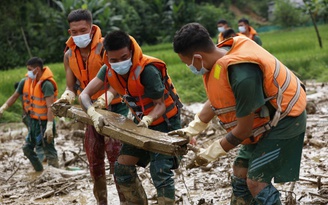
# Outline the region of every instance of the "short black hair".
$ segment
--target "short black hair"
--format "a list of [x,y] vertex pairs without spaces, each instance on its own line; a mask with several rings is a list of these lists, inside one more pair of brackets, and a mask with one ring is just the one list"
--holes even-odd
[[112,51],[119,50],[126,47],[131,48],[131,40],[129,36],[126,32],[119,30],[115,31],[113,31],[107,34],[104,39],[103,44],[106,51]]
[[92,24],[92,15],[90,11],[85,9],[78,9],[76,10],[72,10],[68,15],[67,19],[68,23],[75,22],[79,21],[84,20],[91,24]]
[[236,36],[236,34],[234,30],[232,29],[229,29],[225,30],[222,34],[223,39],[230,38],[228,37]]
[[242,22],[248,25],[249,25],[249,23],[248,19],[244,18],[241,18],[238,22],[238,23]]
[[209,52],[216,48],[208,32],[205,27],[198,23],[190,23],[185,25],[182,28],[176,32],[174,37],[173,42],[174,51],[181,54],[185,56],[189,56],[193,55],[196,51]]
[[37,67],[41,67],[39,68],[43,69],[43,60],[40,58],[37,57],[33,57],[29,59],[26,63],[27,66],[31,66],[35,68]]
[[228,24],[228,22],[224,19],[222,19],[218,21],[217,24]]

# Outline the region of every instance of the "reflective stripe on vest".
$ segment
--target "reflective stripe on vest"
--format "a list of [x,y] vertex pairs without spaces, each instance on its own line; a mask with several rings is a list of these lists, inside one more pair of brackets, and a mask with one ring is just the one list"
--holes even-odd
[[[287,116],[299,116],[305,108],[306,102],[306,96],[305,92],[302,88],[300,80],[284,65],[280,62],[272,55],[252,41],[244,37],[234,37],[236,38],[226,40],[222,44],[218,44],[218,47],[225,46],[232,46],[229,52],[215,63],[211,71],[203,76],[205,85],[206,91],[215,113],[218,116],[223,127],[228,131],[234,128],[237,124],[235,113],[235,99],[229,81],[227,68],[231,65],[242,63],[253,63],[258,65],[263,74],[263,89],[267,97],[264,101],[269,101],[276,110],[271,122],[269,118],[262,118],[258,116],[256,112],[252,131],[255,138],[259,138],[266,131],[277,125],[278,121]],[[220,91],[212,89],[220,86]],[[249,141],[242,144],[254,143]]]
[[23,89],[23,97],[24,109],[28,112],[29,112],[31,118],[41,120],[47,120],[48,106],[47,108],[45,97],[44,99],[44,95],[42,92],[42,86],[43,82],[47,81],[51,82],[54,88],[54,100],[58,99],[57,98],[58,92],[57,85],[52,76],[53,76],[51,70],[47,67],[46,66],[40,79],[36,82],[30,78],[26,78]]
[[[128,79],[124,79],[113,70],[108,62],[108,58],[106,52],[103,57],[103,62],[107,64],[108,69],[106,74],[109,84],[124,98],[124,102],[129,106],[132,112],[138,120],[143,115],[148,115],[152,110],[154,106],[152,98],[146,98],[144,95],[144,87],[140,81],[140,76],[144,69],[147,65],[151,64],[158,69],[161,73],[163,80],[165,89],[164,90],[164,101],[166,109],[166,112],[152,123],[151,126],[157,125],[178,114],[181,107],[178,106],[183,104],[179,102],[179,98],[175,89],[172,82],[167,73],[166,66],[164,62],[156,58],[142,54],[142,50],[133,37],[130,37],[132,43],[131,46],[133,55],[131,61],[132,59],[132,65],[129,72]],[[137,107],[132,104],[135,103],[139,107],[137,112],[133,111],[131,107]],[[125,99],[126,95],[133,97],[132,99],[126,98]],[[129,99],[129,101],[125,100]]]

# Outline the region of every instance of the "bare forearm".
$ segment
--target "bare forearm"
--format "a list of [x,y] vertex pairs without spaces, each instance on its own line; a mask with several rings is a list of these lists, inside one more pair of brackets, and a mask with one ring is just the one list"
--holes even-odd
[[199,118],[202,122],[207,123],[211,121],[215,115],[211,107],[211,104],[209,100],[207,100],[204,105],[202,109],[198,115]]
[[6,102],[8,106],[9,107],[13,105],[15,103],[19,96],[19,94],[15,92]]
[[[254,118],[254,114],[253,113],[248,116],[242,118],[238,118],[237,121],[237,125],[231,132],[226,135],[227,136],[220,141],[221,145],[225,151],[228,151],[232,149],[238,145],[236,145],[232,144],[231,141],[239,141],[240,143],[251,136],[252,134],[252,130]],[[232,138],[235,140],[230,140],[230,142],[229,141],[227,138]]]
[[92,102],[90,96],[83,92],[82,92],[79,97],[79,102],[81,106],[84,111],[88,110],[89,107],[92,106]]
[[54,117],[53,113],[51,109],[51,105],[53,104],[54,100],[54,96],[50,96],[45,98],[46,102],[47,110],[47,120],[49,121],[53,121]]
[[147,115],[153,118],[153,120],[155,120],[162,116],[165,112],[166,108],[164,102],[160,102],[162,103],[155,103],[154,109]]
[[47,117],[47,121],[53,121],[54,120],[54,116],[52,111],[51,108],[48,108]]

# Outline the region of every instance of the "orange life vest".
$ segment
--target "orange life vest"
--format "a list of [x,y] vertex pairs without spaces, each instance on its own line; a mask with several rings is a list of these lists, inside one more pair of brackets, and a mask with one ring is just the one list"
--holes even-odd
[[220,32],[218,35],[218,43],[223,41],[224,40],[223,37],[223,32]]
[[[77,86],[76,84],[78,94],[80,94],[87,85],[93,78],[97,76],[98,71],[99,71],[103,64],[102,58],[103,50],[103,40],[101,30],[97,25],[93,25],[96,29],[92,39],[90,53],[86,62],[83,62],[82,57],[80,51],[74,42],[72,36],[67,40],[66,44],[69,49],[67,51],[69,54],[69,65],[74,75],[77,79]],[[104,89],[101,89],[90,98],[95,101],[98,97],[104,93]],[[121,103],[121,98],[117,97],[110,103],[112,104]]]
[[247,36],[243,33],[237,33],[238,36],[244,36],[249,38],[253,40],[254,40],[254,36],[257,35],[258,35],[256,31],[253,27],[249,26],[249,35]]
[[58,90],[57,85],[54,79],[53,78],[53,74],[50,69],[46,66],[40,79],[37,81],[27,77],[25,80],[23,90],[23,101],[25,112],[27,113],[29,112],[31,118],[39,120],[47,120],[47,116],[48,110],[42,89],[42,84],[47,80],[51,82],[53,84],[54,88],[54,100],[56,100],[58,94]]
[[284,65],[271,54],[253,41],[245,37],[234,37],[217,45],[220,47],[230,45],[231,49],[213,65],[211,71],[203,76],[204,83],[208,97],[214,111],[217,115],[222,126],[229,132],[237,125],[235,108],[236,102],[232,89],[229,82],[228,71],[228,66],[243,63],[253,63],[258,65],[263,74],[263,85],[258,85],[263,87],[267,99],[277,111],[273,118],[259,116],[260,109],[256,111],[253,127],[253,137],[245,139],[244,144],[256,143],[260,138],[264,132],[277,125],[278,121],[287,116],[298,116],[304,111],[306,104],[306,93],[302,88],[300,80]]
[[147,115],[153,110],[154,106],[153,100],[144,96],[144,86],[141,84],[140,79],[141,74],[146,66],[150,64],[154,65],[162,74],[163,81],[165,85],[164,94],[164,98],[166,109],[165,113],[159,118],[154,121],[151,126],[157,125],[165,121],[169,124],[168,119],[178,114],[179,110],[182,106],[182,104],[179,99],[178,95],[168,74],[166,66],[164,62],[156,58],[148,56],[143,54],[141,49],[133,37],[130,36],[133,55],[132,62],[132,66],[129,72],[128,80],[126,81],[112,69],[108,61],[107,54],[104,54],[104,61],[108,67],[107,72],[107,78],[109,83],[123,98],[125,102],[130,108],[130,109],[138,121],[141,121],[142,116]]

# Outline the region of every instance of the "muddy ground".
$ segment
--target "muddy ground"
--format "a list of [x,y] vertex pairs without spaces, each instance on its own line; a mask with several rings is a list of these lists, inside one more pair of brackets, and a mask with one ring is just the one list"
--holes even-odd
[[[22,147],[27,131],[22,123],[16,123],[0,124],[0,204],[30,204],[72,204],[91,205],[97,203],[92,193],[92,182],[88,170],[86,157],[83,148],[83,130],[73,121],[66,119],[58,122],[58,136],[56,140],[56,146],[60,159],[61,169],[49,167],[44,163],[45,170],[41,173],[35,173],[27,158],[23,156]],[[315,83],[308,83],[308,101],[312,103],[312,114],[308,114],[307,133],[305,139],[301,167],[300,180],[295,183],[273,184],[281,191],[281,198],[284,204],[328,204],[328,147],[328,86]],[[175,170],[176,192],[176,204],[186,205],[217,204],[228,204],[231,192],[230,183],[231,167],[237,148],[226,156],[206,167],[188,169],[194,153],[190,150],[182,161],[180,168]],[[149,169],[138,168],[138,172],[146,191],[150,204],[156,204],[156,192],[150,178]],[[198,147],[206,146],[215,139],[223,136],[224,132],[220,130],[217,124],[197,138]],[[108,203],[112,205],[119,204],[118,198],[112,176],[107,174],[108,190]],[[184,114],[184,121],[189,121],[200,108],[202,104],[194,104],[186,107]],[[110,168],[106,165],[108,174]]]

